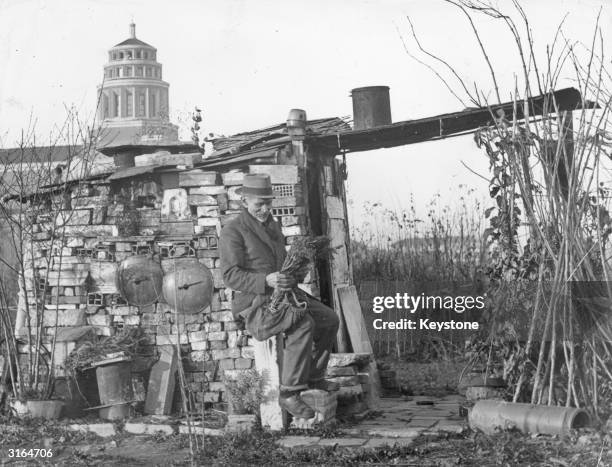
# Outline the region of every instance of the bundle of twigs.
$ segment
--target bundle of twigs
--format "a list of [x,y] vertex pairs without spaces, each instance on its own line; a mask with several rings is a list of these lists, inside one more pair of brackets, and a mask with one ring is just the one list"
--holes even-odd
[[[280,273],[294,277],[298,282],[304,278],[307,274],[309,264],[319,259],[326,258],[333,251],[330,245],[330,239],[325,236],[299,238],[293,243],[283,263]],[[276,288],[272,295],[269,307],[270,311],[277,312],[283,306],[291,305],[293,309],[304,310],[306,307],[305,295],[297,286],[290,290],[280,290]]]
[[83,342],[68,355],[65,361],[65,368],[73,373],[78,370],[83,370],[89,368],[96,362],[104,359],[109,354],[118,352],[122,352],[128,357],[132,358],[140,352],[141,346],[145,344],[146,338],[141,328],[131,328],[109,337],[105,337],[99,340],[87,340]]

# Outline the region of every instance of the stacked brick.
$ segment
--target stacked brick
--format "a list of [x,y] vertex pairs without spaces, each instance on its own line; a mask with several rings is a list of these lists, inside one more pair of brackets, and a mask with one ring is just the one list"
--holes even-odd
[[368,366],[371,356],[370,354],[353,354],[343,353],[341,354],[332,354],[326,372],[326,379],[332,382],[339,384],[340,388],[337,392],[337,408],[336,412],[338,416],[342,416],[358,414],[362,413],[368,410],[366,399],[370,390],[371,378],[368,372]]
[[[47,290],[46,301],[37,305],[46,309],[42,323],[45,334],[52,334],[56,327],[93,326],[99,336],[108,336],[125,327],[142,327],[147,335],[146,353],[153,361],[156,346],[180,343],[187,382],[194,401],[220,405],[226,401],[222,380],[224,371],[240,372],[253,367],[254,350],[252,337],[235,322],[231,313],[232,291],[224,287],[220,265],[218,244],[221,228],[241,211],[239,189],[245,172],[270,174],[277,197],[273,202],[273,213],[281,223],[288,249],[295,239],[307,234],[306,210],[301,173],[297,166],[251,165],[240,170],[229,170],[222,173],[193,169],[179,172],[174,177],[119,179],[109,183],[76,185],[69,196],[62,199],[62,209],[57,216],[47,213],[38,214],[33,224],[34,246],[30,253],[32,268],[26,271],[28,303],[31,309],[41,291]],[[202,313],[178,315],[164,302],[144,307],[129,306],[117,290],[116,275],[119,263],[132,255],[153,254],[160,260],[163,273],[172,272],[176,258],[195,258],[212,272],[214,283],[212,302]],[[314,271],[302,286],[311,293],[318,295]],[[29,315],[34,321],[37,315],[33,309]],[[55,233],[48,227],[55,221]],[[63,362],[57,358],[55,363],[59,368]]]

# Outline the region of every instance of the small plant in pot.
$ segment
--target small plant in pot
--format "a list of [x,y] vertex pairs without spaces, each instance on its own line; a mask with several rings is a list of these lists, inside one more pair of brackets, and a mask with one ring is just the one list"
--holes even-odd
[[265,376],[253,369],[249,369],[228,377],[226,373],[224,380],[225,388],[228,395],[228,422],[226,428],[227,431],[235,432],[240,431],[251,431],[255,425],[259,417],[259,407],[262,402],[265,383]]

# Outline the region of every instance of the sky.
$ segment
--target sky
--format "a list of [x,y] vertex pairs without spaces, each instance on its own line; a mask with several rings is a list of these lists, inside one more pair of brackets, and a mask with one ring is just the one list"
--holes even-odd
[[[350,90],[362,86],[389,85],[393,122],[462,110],[468,103],[457,100],[431,70],[408,55],[404,47],[442,72],[454,90],[460,85],[434,61],[418,52],[406,17],[410,17],[422,46],[451,63],[471,88],[475,85],[493,99],[492,79],[467,20],[457,8],[442,0],[311,0],[307,2],[227,0],[177,0],[173,2],[153,0],[0,0],[0,147],[14,147],[23,128],[33,128],[41,145],[65,117],[66,107],[75,106],[82,120],[90,122],[96,103],[96,86],[101,82],[108,49],[129,37],[128,24],[134,19],[137,37],[157,48],[165,82],[170,82],[171,119],[185,130],[189,128],[189,115],[195,105],[203,109],[203,130],[227,135],[285,122],[290,108],[303,108],[310,119],[352,115]],[[406,209],[412,196],[419,216],[425,215],[427,203],[439,192],[441,203],[456,204],[460,185],[471,187],[486,203],[487,182],[473,172],[487,176],[487,157],[476,148],[471,136],[347,155],[352,220],[357,224],[365,220],[364,202],[379,202],[394,210]],[[542,61],[562,19],[564,38],[590,45],[599,9],[604,45],[612,25],[612,4],[603,0],[520,0],[530,21],[537,55]],[[474,19],[498,79],[502,100],[508,100],[521,69],[512,36],[501,23],[484,17]],[[570,72],[559,81],[559,87],[573,86]],[[503,11],[512,11],[511,1],[495,1]]]

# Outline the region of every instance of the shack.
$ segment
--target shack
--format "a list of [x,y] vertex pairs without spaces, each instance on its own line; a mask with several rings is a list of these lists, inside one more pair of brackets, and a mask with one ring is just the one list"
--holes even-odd
[[[189,400],[224,410],[227,398],[222,375],[254,367],[255,341],[234,321],[231,310],[232,291],[224,287],[217,245],[221,227],[241,210],[238,188],[245,173],[269,173],[277,197],[273,200],[273,214],[281,222],[288,249],[297,238],[309,235],[328,235],[335,253],[309,273],[301,287],[335,308],[341,320],[336,349],[340,352],[355,350],[369,338],[356,307],[345,321],[336,291],[352,285],[345,185],[347,152],[397,146],[459,135],[491,123],[496,115],[513,115],[524,119],[523,110],[511,102],[490,108],[477,109],[391,124],[387,87],[386,99],[374,99],[376,105],[362,105],[354,98],[355,130],[339,117],[307,121],[305,111],[292,109],[285,123],[255,131],[214,139],[214,152],[206,157],[188,145],[130,145],[99,151],[92,148],[57,176],[58,180],[19,198],[27,207],[31,221],[31,247],[20,292],[15,334],[23,336],[26,322],[35,320],[41,308],[48,310],[35,328],[50,338],[62,330],[88,328],[100,336],[109,336],[121,329],[140,328],[146,333],[147,351],[135,370],[147,374],[161,349],[179,343]],[[128,258],[154,254],[164,274],[171,273],[178,259],[192,258],[210,270],[214,285],[212,303],[200,312],[180,313],[161,298],[147,305],[131,306],[120,293],[119,265]],[[572,88],[529,99],[531,115],[547,114],[545,102],[554,97],[560,111],[572,111],[582,104],[579,92]],[[56,376],[65,377],[64,361],[77,342],[68,342],[52,355]],[[50,226],[49,206],[60,206],[60,214]],[[37,302],[40,290],[49,290],[44,303]],[[19,349],[25,359],[32,347],[22,344]],[[368,89],[371,98],[385,89]]]

